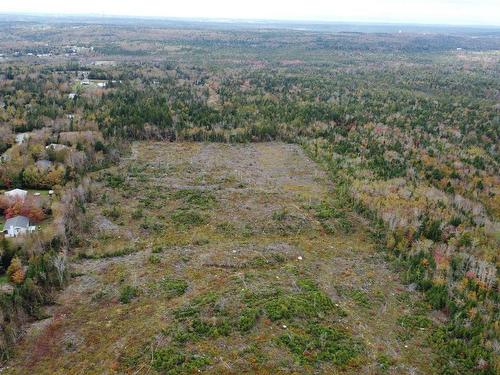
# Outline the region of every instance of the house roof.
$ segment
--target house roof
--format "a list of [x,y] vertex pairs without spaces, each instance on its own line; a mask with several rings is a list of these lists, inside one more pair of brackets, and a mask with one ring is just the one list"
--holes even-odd
[[35,164],[39,169],[43,169],[45,170],[51,168],[52,164],[52,162],[48,160],[38,160]]
[[4,230],[6,230],[10,228],[11,227],[28,228],[29,226],[29,218],[28,218],[24,216],[16,216],[14,217],[6,220],[5,224],[4,225]]
[[7,190],[4,194],[8,196],[15,196],[19,195],[23,196],[27,194],[27,191],[25,190],[19,189],[18,188],[8,191]]
[[48,145],[44,148],[48,149],[52,149],[56,151],[60,151],[60,150],[68,148],[69,147],[63,144],[59,144],[53,143]]

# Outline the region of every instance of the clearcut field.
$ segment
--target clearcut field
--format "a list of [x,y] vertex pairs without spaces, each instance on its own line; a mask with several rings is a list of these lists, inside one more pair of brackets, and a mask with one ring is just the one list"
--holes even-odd
[[99,183],[83,224],[94,234],[81,240],[82,246],[74,253],[72,281],[48,312],[52,317],[32,325],[3,374],[128,374],[177,373],[353,373],[430,373],[431,354],[425,339],[434,324],[416,293],[406,289],[370,240],[365,222],[345,207],[333,181],[296,145],[277,143],[242,144],[164,143],[142,142],[133,144],[131,155],[115,167],[98,172],[92,178]]

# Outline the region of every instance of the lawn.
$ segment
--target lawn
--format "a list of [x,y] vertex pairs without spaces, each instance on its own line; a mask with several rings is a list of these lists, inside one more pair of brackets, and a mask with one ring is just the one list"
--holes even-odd
[[27,189],[27,190],[30,195],[34,195],[36,193],[40,193],[41,196],[48,196],[49,194],[48,195],[49,190],[45,189]]

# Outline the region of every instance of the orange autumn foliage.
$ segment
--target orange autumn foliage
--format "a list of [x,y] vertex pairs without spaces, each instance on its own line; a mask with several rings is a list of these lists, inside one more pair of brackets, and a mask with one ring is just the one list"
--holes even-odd
[[43,210],[35,204],[32,200],[28,199],[23,200],[17,199],[6,208],[5,209],[5,217],[8,219],[19,215],[28,217],[31,222],[38,222],[42,221],[45,217]]
[[7,270],[7,274],[9,278],[10,281],[16,284],[21,284],[24,280],[25,274],[20,260],[18,257],[14,257],[16,258],[13,258]]
[[25,274],[23,270],[21,269],[19,269],[11,275],[11,279],[10,279],[14,284],[18,284],[18,285],[23,283],[25,278]]

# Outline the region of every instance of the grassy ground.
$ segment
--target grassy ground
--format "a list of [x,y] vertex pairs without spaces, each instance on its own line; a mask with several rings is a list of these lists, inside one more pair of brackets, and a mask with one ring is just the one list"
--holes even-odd
[[49,194],[48,195],[49,190],[43,189],[28,189],[29,194],[34,195],[36,193],[40,193],[41,196],[48,196]]
[[416,294],[406,290],[371,243],[364,222],[338,205],[327,177],[297,146],[281,144],[254,144],[250,145],[135,143],[132,155],[117,167],[99,173],[95,178],[102,185],[100,198],[88,209],[92,234],[74,256],[74,278],[50,312],[52,317],[33,325],[15,351],[15,355],[3,373],[16,374],[191,373],[195,372],[222,373],[431,373],[430,362],[432,355],[426,346],[425,339],[433,324]]

